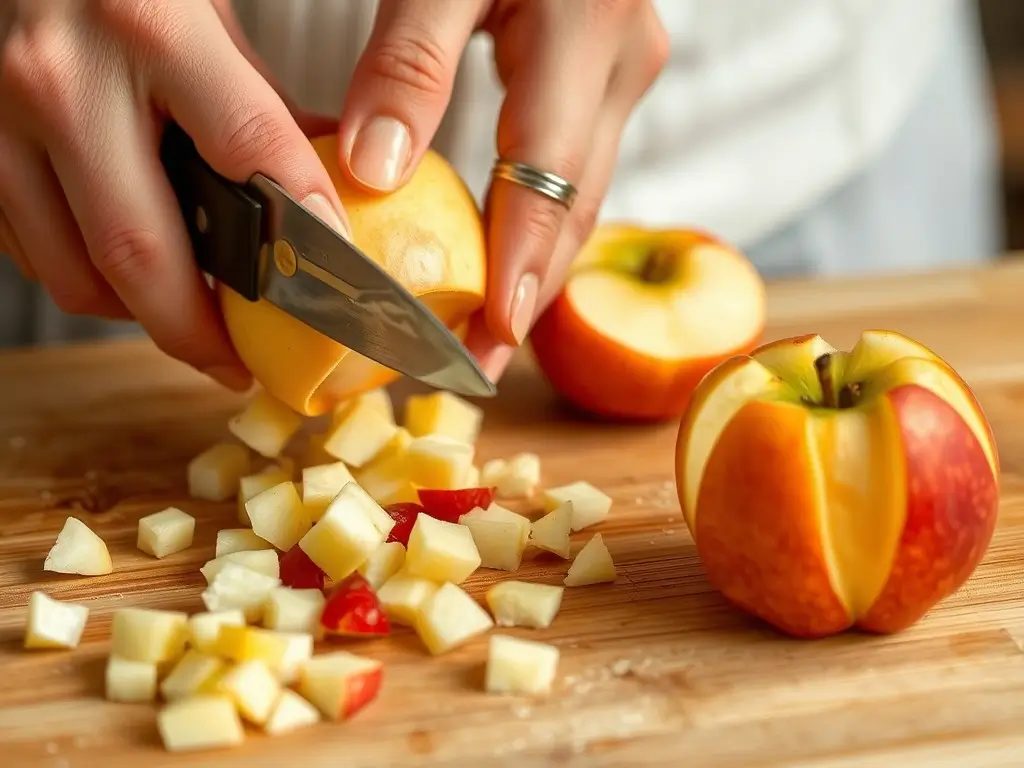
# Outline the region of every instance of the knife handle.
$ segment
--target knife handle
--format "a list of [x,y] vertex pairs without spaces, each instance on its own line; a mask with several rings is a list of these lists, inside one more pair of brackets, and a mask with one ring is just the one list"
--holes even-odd
[[250,301],[257,301],[260,297],[260,250],[264,239],[264,205],[250,190],[225,178],[216,172],[203,160],[190,137],[175,122],[168,122],[165,127],[160,149],[161,161],[179,204],[198,266],[216,280],[226,285]]

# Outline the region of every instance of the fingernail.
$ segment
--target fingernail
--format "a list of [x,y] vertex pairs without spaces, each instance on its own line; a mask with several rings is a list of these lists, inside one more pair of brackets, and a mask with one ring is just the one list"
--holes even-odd
[[350,152],[349,163],[350,169],[355,178],[368,187],[385,191],[390,191],[396,188],[405,172],[411,148],[411,138],[408,128],[398,120],[388,117],[376,117],[364,124],[357,135]]
[[216,365],[203,370],[203,373],[227,388],[240,393],[246,392],[252,386],[252,380],[250,375],[245,371],[233,366],[228,366]]
[[480,361],[481,368],[490,381],[496,383],[501,377],[508,366],[515,352],[516,348],[508,345],[503,345],[493,350]]
[[512,301],[510,315],[510,326],[513,334],[520,345],[524,342],[532,326],[538,297],[539,281],[536,275],[529,273],[521,278]]
[[314,193],[309,195],[301,201],[301,204],[340,234],[348,240],[352,239],[349,229],[335,210],[324,196],[318,193]]

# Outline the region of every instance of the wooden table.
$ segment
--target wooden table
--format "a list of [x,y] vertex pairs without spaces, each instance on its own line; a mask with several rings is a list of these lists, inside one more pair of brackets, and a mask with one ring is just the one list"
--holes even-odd
[[[560,645],[563,655],[557,694],[545,702],[491,697],[480,692],[484,640],[433,660],[407,631],[354,649],[387,662],[385,687],[378,702],[351,722],[326,724],[277,740],[254,735],[237,751],[171,756],[160,749],[152,705],[109,704],[102,699],[102,672],[112,610],[128,605],[201,610],[199,565],[212,556],[215,530],[234,525],[234,505],[197,503],[186,498],[183,467],[191,457],[224,434],[224,423],[240,402],[138,342],[6,354],[0,363],[0,766],[161,766],[165,765],[328,766],[498,765],[677,766],[1024,765],[1024,264],[1008,263],[994,269],[838,283],[804,282],[771,286],[769,338],[814,331],[847,348],[864,327],[897,328],[944,355],[975,388],[996,430],[1004,473],[1001,519],[988,555],[967,585],[912,629],[895,637],[843,636],[815,642],[789,641],[729,608],[708,585],[680,515],[672,477],[675,425],[648,428],[600,425],[572,419],[525,361],[509,372],[501,399],[490,404],[479,455],[485,459],[527,449],[540,452],[547,484],[589,478],[615,497],[614,513],[601,528],[621,571],[617,584],[567,591],[561,612],[549,631],[530,633]],[[20,651],[26,599],[33,589],[89,603],[93,612],[83,643],[74,653]],[[68,513],[86,514],[110,546],[116,571],[109,577],[79,578],[42,573],[42,559]],[[195,547],[161,562],[134,549],[138,517],[174,503],[197,515]],[[558,583],[565,566],[543,561],[525,568],[526,577]],[[469,584],[478,596],[492,579],[482,571]]]

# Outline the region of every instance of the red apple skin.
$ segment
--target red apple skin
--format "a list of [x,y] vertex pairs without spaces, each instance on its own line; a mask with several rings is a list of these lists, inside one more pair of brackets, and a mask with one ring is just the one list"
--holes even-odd
[[359,573],[354,573],[338,584],[332,591],[325,604],[320,621],[322,627],[327,635],[350,637],[364,637],[385,636],[390,634],[390,624],[386,614],[381,607],[376,594],[367,581]]
[[496,489],[488,487],[479,487],[455,490],[421,489],[417,491],[424,512],[432,517],[447,522],[458,523],[460,518],[465,514],[478,507],[484,509],[490,506],[494,499]]
[[294,547],[280,557],[280,578],[283,585],[296,589],[318,589],[323,590],[325,585],[325,574],[296,543]]
[[400,502],[388,505],[384,509],[395,522],[394,526],[387,537],[387,542],[399,542],[406,548],[417,517],[425,510],[421,505],[411,502]]
[[378,695],[381,687],[383,675],[383,665],[365,673],[353,676],[346,682],[346,690],[339,711],[334,719],[343,720],[350,718],[374,700]]

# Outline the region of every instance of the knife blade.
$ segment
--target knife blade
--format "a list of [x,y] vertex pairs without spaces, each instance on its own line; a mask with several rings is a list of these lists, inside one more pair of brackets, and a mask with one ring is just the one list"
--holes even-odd
[[161,159],[180,206],[199,268],[251,301],[265,299],[312,328],[352,350],[387,367],[435,387],[470,396],[492,397],[497,391],[467,349],[435,315],[373,261],[300,204],[272,180],[259,173],[240,185],[216,173],[200,156],[191,139],[177,124],[167,123],[161,144]]

